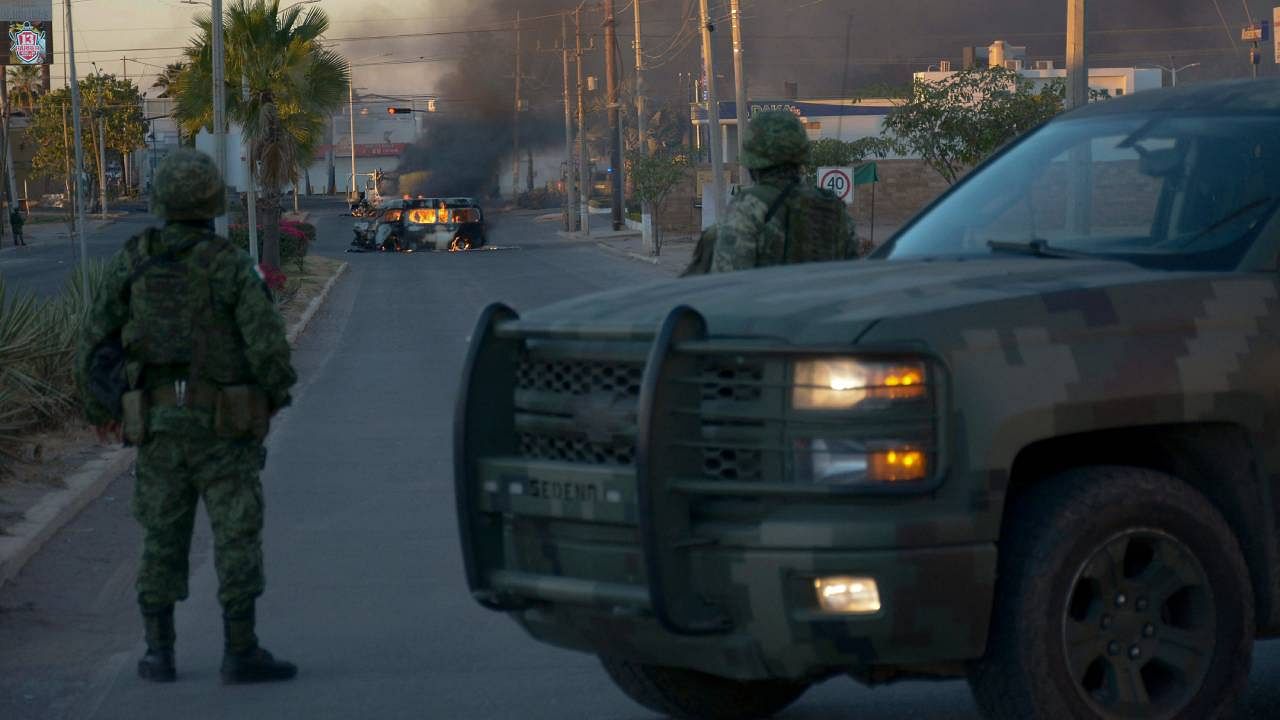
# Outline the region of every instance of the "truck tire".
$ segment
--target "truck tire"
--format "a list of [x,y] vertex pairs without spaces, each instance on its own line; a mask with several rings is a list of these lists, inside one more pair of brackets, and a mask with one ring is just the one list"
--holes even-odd
[[680,720],[759,720],[772,717],[796,701],[808,688],[808,683],[778,680],[737,681],[686,669],[647,665],[603,657],[601,661],[612,680],[626,695],[639,704],[662,715]]
[[1255,616],[1252,583],[1236,537],[1216,508],[1200,493],[1174,477],[1145,469],[1107,466],[1075,469],[1048,480],[1011,506],[1000,544],[999,576],[993,618],[985,656],[971,665],[968,679],[983,716],[999,720],[1038,718],[1159,718],[1196,719],[1229,717],[1248,680],[1254,636]]

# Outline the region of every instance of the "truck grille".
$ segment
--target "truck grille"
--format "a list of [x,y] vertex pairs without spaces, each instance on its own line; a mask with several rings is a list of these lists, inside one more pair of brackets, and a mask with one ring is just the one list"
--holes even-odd
[[[626,467],[634,464],[637,452],[634,431],[608,433],[597,427],[586,427],[572,409],[587,404],[614,409],[626,408],[632,412],[630,420],[634,424],[644,372],[643,362],[575,358],[563,351],[552,353],[529,349],[519,363],[516,380],[516,405],[520,456],[533,460]],[[764,479],[764,453],[749,446],[763,424],[753,421],[707,419],[702,422],[700,474],[707,479],[730,481],[758,481]],[[762,402],[765,394],[765,369],[763,360],[718,356],[699,359],[697,374],[686,387],[703,412],[710,408],[733,411]]]
[[528,459],[606,465],[628,466],[634,463],[635,453],[635,443],[624,444],[592,442],[583,438],[559,436],[540,432],[521,432],[520,437],[520,447],[522,456]]
[[542,360],[525,357],[520,364],[517,373],[517,390],[523,390],[572,396],[607,395],[620,399],[625,398],[638,399],[643,375],[643,365],[623,362],[568,360]]

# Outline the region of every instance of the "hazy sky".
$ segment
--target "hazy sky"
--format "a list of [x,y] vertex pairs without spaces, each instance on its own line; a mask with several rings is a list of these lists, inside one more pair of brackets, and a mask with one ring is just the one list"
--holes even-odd
[[[180,60],[181,50],[193,34],[191,18],[208,9],[171,0],[72,0],[78,72],[82,75],[93,72],[93,61],[105,72],[120,73],[124,69],[121,57],[129,57],[128,71],[131,78],[141,74],[153,77],[166,63]],[[462,9],[482,4],[471,0],[402,0],[398,2],[359,0],[324,0],[316,5],[329,13],[333,26],[328,36],[334,39],[455,29],[463,26]],[[388,90],[404,80],[413,83],[419,91],[429,90],[432,79],[449,68],[443,63],[358,65],[435,57],[450,41],[436,40],[426,44],[421,38],[373,41],[335,42],[335,49],[349,56],[355,65],[355,85],[373,90]],[[62,16],[63,0],[56,0],[54,45],[59,54],[53,70],[54,84],[61,85],[66,74],[63,52],[66,48]],[[140,83],[144,91],[150,87],[149,81]]]

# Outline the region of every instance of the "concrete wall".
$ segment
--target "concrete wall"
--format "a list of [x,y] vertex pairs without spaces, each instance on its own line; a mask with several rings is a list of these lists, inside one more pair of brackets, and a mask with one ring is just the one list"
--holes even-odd
[[880,182],[875,185],[873,193],[872,185],[861,185],[856,188],[853,212],[860,237],[870,237],[874,197],[875,240],[886,239],[889,233],[903,224],[950,187],[947,182],[934,170],[922,161],[906,159],[894,160],[877,160]]

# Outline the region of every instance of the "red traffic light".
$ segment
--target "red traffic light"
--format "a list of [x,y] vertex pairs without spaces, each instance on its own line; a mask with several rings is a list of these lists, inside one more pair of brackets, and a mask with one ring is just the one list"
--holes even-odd
[[403,114],[409,114],[413,112],[412,108],[394,107],[388,107],[387,110],[388,114],[392,115]]

